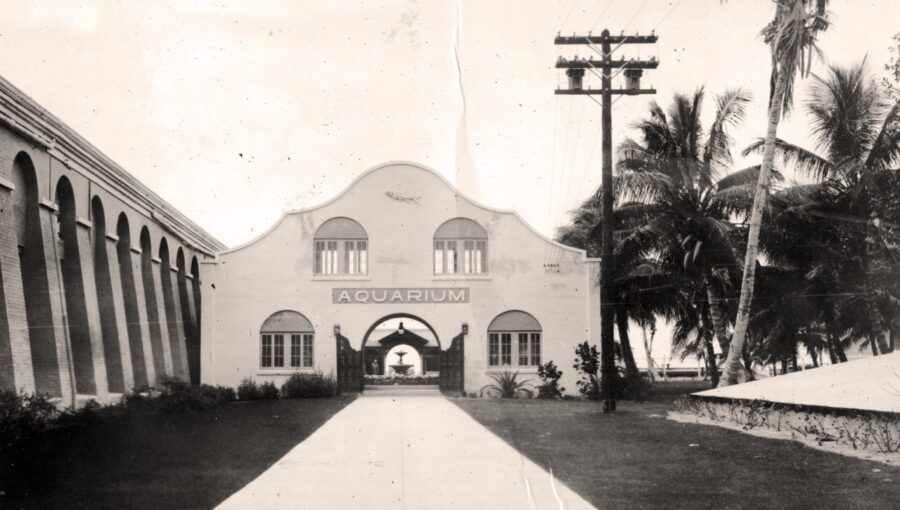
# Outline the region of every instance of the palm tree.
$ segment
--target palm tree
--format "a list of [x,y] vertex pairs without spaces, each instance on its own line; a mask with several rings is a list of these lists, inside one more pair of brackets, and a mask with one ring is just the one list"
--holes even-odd
[[[845,337],[848,344],[860,342],[876,354],[883,349],[883,332],[900,327],[900,248],[897,236],[900,232],[900,171],[900,101],[894,101],[868,76],[864,62],[848,68],[831,66],[824,77],[814,76],[811,96],[807,107],[818,152],[810,151],[779,139],[774,141],[774,158],[815,182],[786,189],[774,201],[779,213],[774,217],[778,232],[768,237],[789,236],[806,238],[805,244],[817,244],[816,250],[767,249],[776,260],[802,268],[809,288],[814,289],[821,320],[828,334],[828,345],[845,361],[840,338]],[[764,143],[758,141],[746,149],[746,153],[759,152]],[[778,239],[766,244],[778,246]]]
[[[818,186],[792,186],[774,194],[769,204],[770,216],[768,223],[773,226],[762,233],[760,242],[770,264],[761,268],[764,273],[777,274],[776,278],[762,278],[759,284],[763,286],[762,295],[755,291],[751,327],[771,331],[779,329],[776,325],[784,322],[779,314],[790,315],[792,320],[803,316],[808,323],[807,330],[822,335],[832,363],[848,361],[840,340],[844,333],[839,327],[835,297],[846,281],[856,276],[843,273],[839,268],[845,258],[840,249],[843,240],[832,224],[804,212],[814,205],[810,198],[812,190]],[[774,297],[776,304],[770,307],[769,296]],[[765,322],[758,319],[759,315],[766,317]],[[794,333],[793,337],[799,339],[799,333]],[[760,349],[751,348],[756,354]],[[813,314],[803,313],[812,310]]]
[[792,104],[794,80],[799,70],[803,77],[809,72],[813,56],[818,52],[815,42],[817,34],[829,26],[826,9],[829,0],[776,0],[775,17],[762,31],[763,40],[770,46],[772,67],[770,77],[770,93],[768,115],[768,123],[761,167],[758,178],[750,219],[740,296],[731,347],[724,366],[723,385],[729,385],[737,382],[743,348],[749,323],[763,212],[768,198],[777,129],[782,113],[789,113]]
[[759,167],[752,167],[732,173],[731,139],[727,131],[742,120],[750,96],[743,90],[729,91],[716,98],[717,111],[710,129],[705,133],[700,118],[704,93],[702,88],[691,95],[676,94],[668,112],[655,102],[651,103],[650,116],[634,125],[641,134],[641,142],[629,139],[620,146],[619,174],[616,185],[628,202],[619,208],[630,208],[633,221],[642,221],[622,240],[620,250],[625,258],[652,254],[667,268],[680,274],[696,291],[689,300],[696,303],[699,294],[706,303],[697,318],[708,325],[724,353],[729,347],[727,329],[732,315],[727,297],[739,279],[735,228],[731,221],[732,216],[747,215]]

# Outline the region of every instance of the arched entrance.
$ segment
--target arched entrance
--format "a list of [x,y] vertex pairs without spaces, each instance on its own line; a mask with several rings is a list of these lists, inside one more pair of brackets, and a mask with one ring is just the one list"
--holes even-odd
[[[361,346],[364,374],[377,376],[384,375],[437,375],[440,371],[440,357],[441,345],[439,335],[429,323],[417,316],[406,313],[397,313],[382,318],[371,325],[364,336]],[[397,352],[405,352],[410,358],[402,361],[403,355],[398,355]],[[393,367],[410,364],[405,370]]]
[[468,326],[463,324],[447,349],[443,348],[437,331],[424,319],[413,314],[402,312],[387,315],[375,320],[364,334],[359,350],[353,349],[349,339],[342,334],[339,325],[335,325],[337,356],[337,379],[339,392],[355,392],[364,390],[364,375],[382,375],[404,370],[403,365],[415,365],[388,355],[397,351],[397,346],[406,346],[421,358],[421,375],[438,375],[441,391],[463,392],[463,341]]

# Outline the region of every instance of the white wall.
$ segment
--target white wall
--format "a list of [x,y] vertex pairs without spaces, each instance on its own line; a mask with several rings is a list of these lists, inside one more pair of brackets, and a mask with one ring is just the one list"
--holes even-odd
[[[513,213],[488,209],[464,198],[435,172],[407,163],[382,165],[366,173],[334,200],[318,207],[285,215],[272,229],[253,242],[220,255],[216,264],[205,267],[203,304],[205,313],[203,323],[204,354],[202,374],[206,383],[235,385],[244,377],[281,382],[292,370],[259,369],[259,327],[270,314],[288,308],[304,314],[315,326],[315,366],[326,373],[335,371],[334,325],[339,324],[342,332],[358,350],[368,329],[392,313],[410,313],[434,327],[444,350],[466,322],[469,326],[465,355],[465,390],[474,392],[489,382],[487,363],[487,328],[492,319],[504,311],[518,309],[534,315],[543,327],[542,361],[553,360],[565,371],[563,382],[568,391],[575,392],[575,376],[571,367],[575,344],[591,337],[588,315],[596,294],[590,288],[595,279],[582,251],[559,246],[536,233]],[[315,277],[313,235],[324,221],[341,215],[357,220],[369,234],[369,274],[365,277]],[[489,274],[481,276],[434,276],[432,259],[433,235],[440,224],[453,217],[467,217],[479,223],[489,232]],[[333,304],[331,291],[336,288],[469,288],[470,303]],[[559,264],[547,271],[545,263]],[[536,374],[526,375],[537,383]]]

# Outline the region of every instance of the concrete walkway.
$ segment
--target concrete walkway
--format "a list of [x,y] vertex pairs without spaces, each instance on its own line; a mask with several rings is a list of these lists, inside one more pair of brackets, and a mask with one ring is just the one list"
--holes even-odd
[[572,509],[592,509],[591,505],[493,434],[439,394],[427,396],[377,394],[372,393],[353,402],[251,483],[222,503],[218,508],[260,510],[270,508],[336,509]]

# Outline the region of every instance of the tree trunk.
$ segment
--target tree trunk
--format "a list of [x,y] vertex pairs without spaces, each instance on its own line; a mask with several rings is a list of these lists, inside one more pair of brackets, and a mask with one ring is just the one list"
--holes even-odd
[[819,367],[818,356],[818,352],[817,352],[815,348],[811,349],[811,356],[812,360],[813,368],[817,368]]
[[839,338],[832,327],[830,322],[826,322],[826,327],[828,338],[830,348],[838,358],[838,362],[847,362],[847,357]]
[[626,312],[621,308],[617,308],[615,314],[615,318],[618,329],[620,343],[622,352],[622,356],[626,369],[626,373],[635,374],[639,373],[630,344],[630,340],[628,332],[628,317]]
[[720,290],[713,282],[712,275],[712,271],[708,268],[704,268],[704,282],[709,302],[709,308],[711,321],[715,335],[721,350],[723,359],[727,358],[729,351],[730,340],[727,336],[724,305]]
[[885,334],[879,334],[876,338],[878,345],[878,349],[881,354],[886,354],[892,352],[887,338]]
[[711,335],[704,335],[703,340],[705,346],[707,366],[707,371],[711,380],[713,388],[718,387],[720,381],[718,369],[716,362],[716,358],[712,341]]
[[870,347],[872,352],[873,356],[878,356],[879,354],[876,338],[869,338]]
[[755,380],[754,374],[752,370],[752,362],[749,353],[745,352],[742,357],[743,359],[745,373],[747,377],[747,381]]
[[770,100],[768,114],[768,124],[762,162],[749,223],[749,229],[742,282],[737,315],[729,355],[724,365],[722,384],[725,386],[735,384],[740,370],[740,360],[747,334],[754,288],[762,217],[767,201],[774,156],[775,140],[780,119],[784,93],[784,72],[778,74],[773,95]]
[[838,363],[838,359],[834,350],[831,344],[831,342],[830,341],[827,349],[830,359],[832,365],[836,365]]
[[650,382],[655,382],[654,366],[652,356],[652,341],[648,340],[647,331],[647,327],[644,325],[642,325],[642,337],[643,343],[645,350],[646,356],[646,360],[648,375]]

